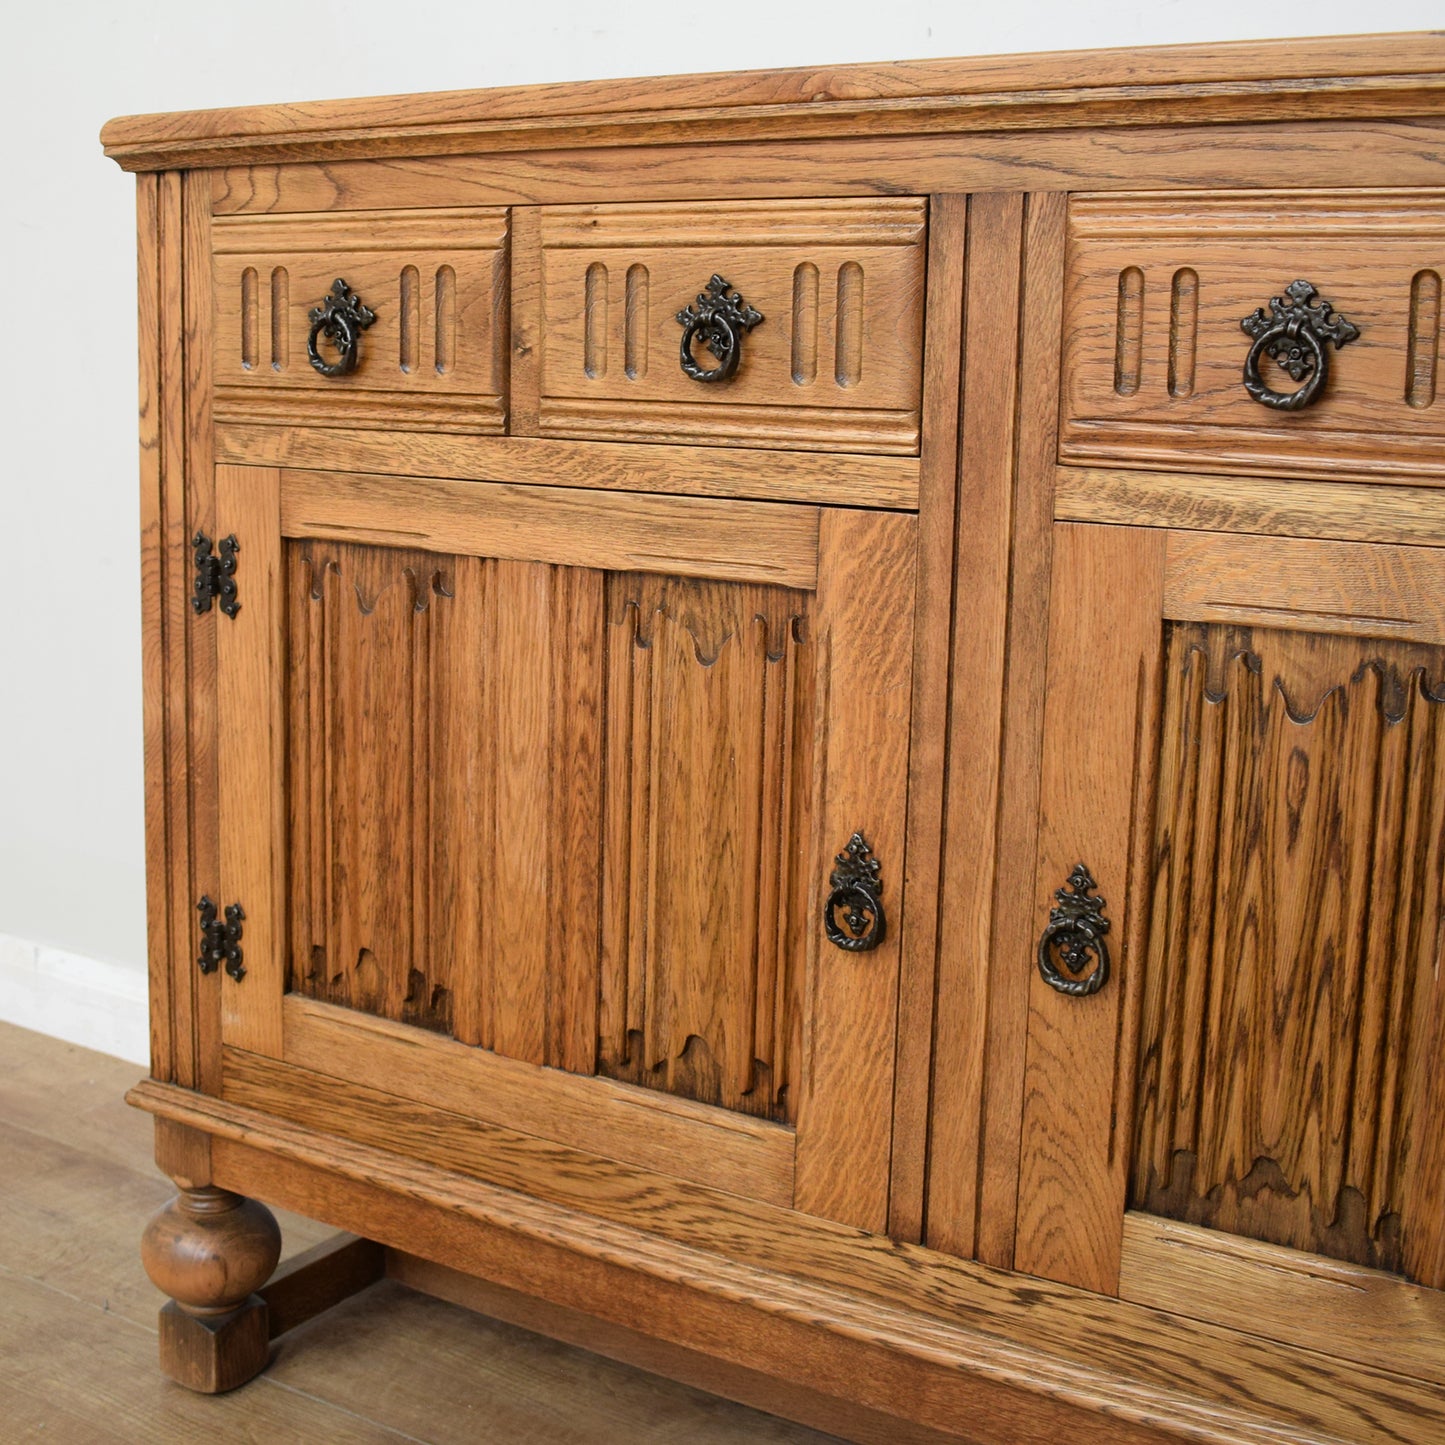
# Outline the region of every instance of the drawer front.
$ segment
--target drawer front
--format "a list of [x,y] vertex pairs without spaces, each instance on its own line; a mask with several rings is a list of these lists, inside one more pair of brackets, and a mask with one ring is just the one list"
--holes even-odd
[[[546,207],[541,214],[543,345],[538,422],[543,435],[909,454],[918,452],[926,206],[922,199]],[[739,365],[730,379],[708,383],[685,374],[679,349],[685,330],[677,314],[696,302],[715,274],[724,278],[763,320],[741,331]],[[699,337],[692,350],[699,367],[719,365]]]
[[[507,274],[507,211],[490,209],[218,218],[213,227],[215,411],[218,421],[343,422],[349,426],[436,427],[451,431],[498,433],[505,429]],[[307,356],[313,310],[327,301],[339,277],[375,317],[359,334],[356,365],[347,375],[325,376]],[[340,354],[321,336],[316,348],[323,361],[334,366]]]
[[[1193,196],[1077,197],[1071,202],[1064,344],[1062,459],[1146,466],[1179,466],[1330,476],[1342,471],[1430,482],[1445,463],[1445,397],[1439,397],[1441,278],[1445,271],[1445,196],[1400,192]],[[1272,297],[1288,302],[1287,287],[1302,279],[1359,333],[1343,345],[1324,337],[1325,377],[1312,401],[1292,412],[1252,399],[1243,379],[1253,342],[1240,323],[1259,309],[1273,322]],[[1258,377],[1269,392],[1287,396],[1312,380],[1292,378],[1281,362],[1261,352]]]

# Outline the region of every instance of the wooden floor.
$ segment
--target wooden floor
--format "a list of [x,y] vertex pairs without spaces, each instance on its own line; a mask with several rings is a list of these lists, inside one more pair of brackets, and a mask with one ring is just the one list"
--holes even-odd
[[[488,1319],[385,1281],[278,1341],[267,1373],[229,1396],[199,1397],[161,1378],[156,1363],[156,1314],[162,1299],[140,1270],[138,1244],[143,1225],[173,1192],[151,1163],[151,1119],[124,1106],[120,1098],[141,1072],[137,1067],[0,1023],[0,1440],[52,1445],[157,1442],[314,1442],[319,1445],[398,1441],[557,1445],[657,1445],[765,1442],[769,1445],[828,1445],[829,1437]],[[280,1215],[286,1256],[329,1236],[330,1230],[295,1216]]]

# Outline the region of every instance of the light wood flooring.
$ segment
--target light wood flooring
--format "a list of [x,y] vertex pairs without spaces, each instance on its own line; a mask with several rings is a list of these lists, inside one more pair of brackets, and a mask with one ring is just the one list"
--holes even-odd
[[[229,1396],[201,1397],[163,1379],[156,1364],[156,1314],[162,1299],[139,1267],[138,1244],[144,1223],[174,1191],[151,1163],[151,1119],[126,1107],[121,1097],[142,1071],[135,1066],[0,1023],[0,1441],[87,1445],[109,1442],[254,1442],[258,1445],[408,1441],[556,1445],[723,1445],[828,1445],[832,1438],[484,1317],[385,1280],[277,1341],[268,1372]],[[287,1257],[329,1236],[332,1230],[295,1216],[279,1214]]]

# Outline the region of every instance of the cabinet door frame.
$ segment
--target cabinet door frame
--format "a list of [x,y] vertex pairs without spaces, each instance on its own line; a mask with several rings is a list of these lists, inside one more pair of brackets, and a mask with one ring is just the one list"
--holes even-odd
[[[1031,969],[1015,1268],[1106,1294],[1119,1293],[1121,1264],[1139,1274],[1139,1259],[1124,1260],[1125,1242],[1150,1239],[1143,1215],[1128,1225],[1125,1210],[1135,1126],[1136,1058],[1149,935],[1166,621],[1216,623],[1300,633],[1445,645],[1445,548],[1062,522],[1055,524],[1038,854],[1035,875],[1035,938],[1044,933],[1056,890],[1064,888],[1076,863],[1087,864],[1107,905],[1112,977],[1098,992],[1079,998],[1057,991],[1044,980],[1033,958],[1018,963]],[[1444,1091],[1431,1081],[1416,1082],[1415,1109],[1438,1118]],[[1220,1235],[1237,1253],[1266,1259],[1275,1248]],[[1340,1270],[1329,1260],[1320,1277]],[[1412,1287],[1381,1273],[1380,1281]]]
[[[912,514],[765,503],[223,465],[217,468],[217,516],[241,539],[240,612],[219,629],[222,903],[243,899],[245,977],[221,980],[225,1094],[256,1087],[266,1059],[398,1092],[427,1105],[622,1157],[631,1162],[880,1232],[886,1225],[903,887],[916,518]],[[889,931],[879,949],[856,955],[821,945],[821,918],[808,920],[802,1095],[796,1130],[610,1079],[568,1074],[501,1057],[425,1030],[286,994],[286,751],[283,547],[293,536],[618,570],[662,570],[686,576],[779,584],[817,592],[818,676],[838,684],[819,690],[820,755],[813,837],[808,848],[819,910],[833,856],[860,827],[883,862]]]

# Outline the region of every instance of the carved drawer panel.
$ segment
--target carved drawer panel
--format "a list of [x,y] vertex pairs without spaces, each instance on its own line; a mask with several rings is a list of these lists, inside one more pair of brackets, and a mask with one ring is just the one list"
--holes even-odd
[[[250,422],[343,421],[349,426],[434,427],[451,431],[498,433],[505,430],[507,211],[482,209],[218,218],[213,225],[214,335],[212,360],[217,420]],[[336,301],[334,285],[339,278],[368,315],[351,322],[356,340],[354,368],[342,374],[322,375],[307,352],[311,341],[321,362],[336,371],[347,364],[336,335],[317,331],[314,311]]]
[[[909,198],[795,202],[720,202],[697,204],[544,207],[541,221],[543,324],[539,418],[543,435],[910,454],[918,452],[926,202]],[[709,329],[699,326],[689,348],[694,376],[683,369],[681,312],[722,295],[707,288],[715,276],[731,285],[725,298],[741,309],[730,324],[738,340],[735,373],[712,380],[706,374],[731,367],[726,344],[709,349]]]
[[[1445,463],[1445,388],[1440,379],[1441,278],[1445,273],[1445,197],[1423,192],[1316,192],[1255,195],[1076,197],[1071,201],[1065,313],[1061,459],[1141,466],[1214,468],[1331,476],[1343,470],[1430,482]],[[1262,401],[1249,394],[1243,373],[1253,349]]]

